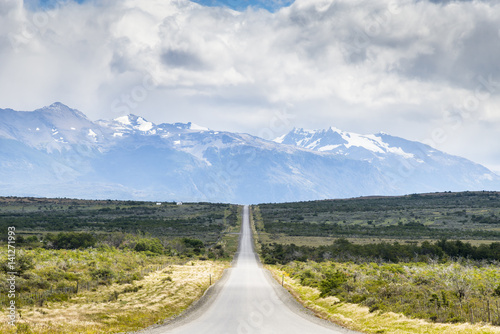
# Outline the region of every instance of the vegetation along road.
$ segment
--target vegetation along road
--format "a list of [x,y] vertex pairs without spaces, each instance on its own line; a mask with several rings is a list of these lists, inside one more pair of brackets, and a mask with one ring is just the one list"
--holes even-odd
[[240,241],[240,247],[236,264],[228,273],[226,279],[221,282],[220,292],[214,296],[212,301],[207,302],[201,312],[196,312],[182,321],[169,326],[156,328],[147,332],[152,334],[169,333],[204,333],[208,334],[235,333],[287,333],[292,334],[313,333],[317,334],[328,333],[346,333],[350,331],[320,320],[309,315],[298,307],[291,307],[280,298],[281,292],[276,282],[272,280],[261,266],[254,251],[249,221],[249,210],[246,205],[243,214],[242,235]]

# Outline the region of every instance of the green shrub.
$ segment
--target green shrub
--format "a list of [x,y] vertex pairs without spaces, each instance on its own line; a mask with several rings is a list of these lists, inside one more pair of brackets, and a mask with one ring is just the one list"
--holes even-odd
[[270,255],[268,254],[266,254],[263,259],[265,265],[266,264],[272,265],[277,263],[277,260]]
[[108,299],[108,301],[116,301],[118,299],[120,292],[116,291],[113,291]]
[[139,286],[135,286],[127,287],[120,293],[125,293],[136,292],[144,286],[140,285]]
[[364,302],[367,298],[367,296],[363,294],[354,294],[350,297],[349,302],[354,303],[360,303]]
[[92,270],[90,273],[90,274],[93,279],[100,280],[108,280],[112,279],[115,275],[113,271],[107,268],[103,268],[101,269]]
[[64,278],[67,280],[72,281],[78,281],[80,277],[80,275],[76,273],[72,272],[67,272],[64,274]]
[[15,270],[12,270],[9,266],[9,262],[7,261],[2,261],[1,265],[0,266],[1,270],[5,273],[15,271],[19,274],[21,275],[26,271],[30,270],[34,267],[33,258],[32,256],[29,256],[20,252],[16,252],[15,265],[14,263]]
[[182,242],[184,243],[186,247],[195,249],[196,250],[201,250],[204,246],[203,242],[201,240],[189,238],[182,238]]
[[70,297],[68,293],[57,293],[50,295],[47,297],[47,301],[54,302],[58,302],[67,301],[71,298]]
[[500,285],[498,285],[494,291],[494,295],[499,296],[500,296]]
[[164,248],[159,239],[155,238],[153,239],[140,239],[137,243],[134,248],[135,251],[142,252],[149,252],[157,254],[163,254]]
[[315,274],[309,269],[306,270],[300,274],[300,281],[301,285],[306,286],[317,287],[318,285],[317,279]]
[[50,248],[59,249],[74,249],[87,248],[95,246],[96,242],[96,238],[92,234],[83,232],[79,233],[71,232],[61,232],[56,235],[50,234],[50,233],[46,235],[45,240],[46,247]]
[[320,282],[319,287],[320,293],[321,291],[320,297],[333,296],[340,293],[342,285],[347,281],[347,277],[345,273],[338,271],[334,273],[327,275],[327,277]]

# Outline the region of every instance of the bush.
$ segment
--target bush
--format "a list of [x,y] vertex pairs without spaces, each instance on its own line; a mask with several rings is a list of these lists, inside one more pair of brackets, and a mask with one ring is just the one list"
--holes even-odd
[[47,297],[47,301],[54,302],[58,302],[67,301],[71,298],[70,297],[68,293],[64,293],[60,292],[62,293],[57,293],[50,295]]
[[328,275],[327,277],[320,282],[319,287],[321,293],[319,297],[332,296],[340,293],[342,285],[347,281],[347,277],[345,273],[338,271],[333,274]]
[[500,285],[498,285],[494,291],[494,295],[499,296],[500,296]]
[[301,285],[306,286],[316,287],[317,285],[316,275],[309,269],[306,270],[300,274],[300,281]]
[[140,285],[139,286],[135,286],[127,287],[120,293],[124,293],[137,292],[144,286]]
[[30,236],[24,239],[25,244],[26,243],[38,243],[39,241],[38,237],[36,236]]
[[96,238],[92,234],[83,232],[79,233],[71,232],[61,232],[56,235],[51,234],[47,234],[45,238],[46,245],[48,248],[61,249],[72,249],[87,248],[95,246],[96,242]]
[[19,252],[16,252],[16,255],[15,270],[12,270],[9,266],[9,262],[5,261],[1,264],[1,270],[6,273],[9,272],[15,271],[19,274],[21,275],[26,271],[30,270],[34,267],[33,258],[34,257],[23,254]]
[[377,303],[378,304],[375,304],[369,307],[369,312],[372,313],[376,311],[381,309],[381,304]]
[[135,251],[142,252],[149,252],[157,254],[162,254],[164,250],[164,248],[159,239],[155,238],[153,239],[140,239],[137,243],[134,248]]
[[200,250],[205,246],[201,240],[188,238],[183,238],[182,241],[186,246],[186,247]]
[[90,273],[90,274],[93,279],[99,280],[108,281],[114,277],[115,275],[113,271],[107,268],[103,268],[101,269],[92,270]]
[[277,260],[270,255],[268,254],[266,254],[263,259],[265,265],[266,264],[272,265],[277,263]]
[[118,298],[120,293],[117,291],[113,291],[108,299],[109,302],[116,301]]

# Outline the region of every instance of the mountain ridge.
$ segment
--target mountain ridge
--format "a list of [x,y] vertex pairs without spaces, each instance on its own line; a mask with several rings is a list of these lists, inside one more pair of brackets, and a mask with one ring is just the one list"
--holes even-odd
[[52,105],[28,112],[0,108],[0,195],[32,195],[46,197],[57,195],[61,197],[199,201],[249,203],[274,202],[381,195],[401,195],[421,192],[479,190],[500,190],[500,177],[483,166],[460,157],[449,155],[424,144],[383,133],[365,136],[331,127],[323,130],[307,130],[296,128],[271,142],[249,134],[213,130],[191,123],[153,123],[140,116],[131,114],[110,120],[91,121],[79,111],[57,102]]

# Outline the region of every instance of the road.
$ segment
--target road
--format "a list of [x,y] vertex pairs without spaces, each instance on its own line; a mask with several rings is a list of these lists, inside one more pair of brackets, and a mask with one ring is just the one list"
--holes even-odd
[[213,334],[305,334],[319,334],[354,333],[307,314],[304,308],[301,312],[299,306],[291,307],[291,302],[279,297],[281,287],[272,281],[260,265],[253,248],[248,206],[245,206],[243,212],[242,234],[236,264],[230,271],[219,291],[203,309],[198,311],[196,316],[188,317],[180,322],[159,327],[146,332],[156,334],[170,333],[175,334],[192,334],[196,333]]

